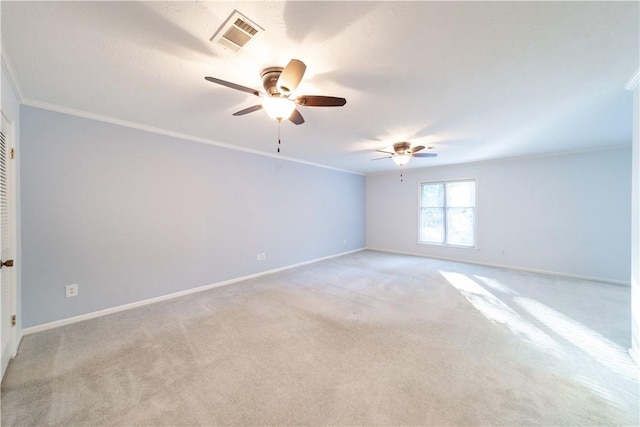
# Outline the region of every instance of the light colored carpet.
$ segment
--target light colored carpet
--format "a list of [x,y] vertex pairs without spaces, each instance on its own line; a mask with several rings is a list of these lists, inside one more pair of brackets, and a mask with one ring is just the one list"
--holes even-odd
[[638,425],[638,373],[626,353],[630,336],[630,291],[627,287],[370,251],[363,251],[247,281],[24,337],[18,356],[11,362],[2,385],[2,425],[557,425]]

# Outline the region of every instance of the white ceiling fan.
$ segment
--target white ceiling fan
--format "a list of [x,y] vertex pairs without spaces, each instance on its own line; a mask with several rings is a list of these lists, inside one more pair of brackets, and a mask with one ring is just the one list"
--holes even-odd
[[306,69],[306,65],[298,59],[291,59],[286,67],[268,67],[262,70],[260,74],[265,92],[261,92],[255,89],[212,77],[205,77],[205,80],[234,89],[249,93],[262,98],[262,102],[234,113],[235,117],[264,109],[270,117],[280,122],[286,118],[297,125],[303,124],[305,120],[296,108],[297,105],[309,107],[338,107],[346,104],[346,98],[315,95],[307,95],[291,96],[301,81]]
[[436,157],[437,153],[418,153],[426,147],[420,145],[420,146],[411,147],[409,142],[404,141],[393,144],[393,152],[382,150],[374,150],[377,152],[388,154],[388,156],[377,158],[371,160],[377,160],[389,158],[392,158],[395,163],[399,166],[403,166],[407,164],[412,157]]
[[382,150],[374,150],[377,152],[388,154],[387,156],[373,159],[371,160],[378,160],[390,158],[394,161],[395,164],[401,167],[401,181],[403,181],[402,167],[408,163],[412,157],[436,157],[437,153],[420,153],[425,147],[421,145],[412,147],[410,143],[406,141],[393,143],[393,152]]

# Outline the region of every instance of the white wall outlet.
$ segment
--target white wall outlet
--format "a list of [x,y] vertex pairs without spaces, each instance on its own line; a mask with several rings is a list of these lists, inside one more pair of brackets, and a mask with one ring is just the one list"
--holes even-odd
[[258,253],[257,256],[257,260],[260,261],[264,261],[266,258],[266,256],[264,252],[260,253]]
[[65,289],[67,298],[72,297],[74,297],[78,295],[78,285],[76,284],[70,284],[72,285],[67,285]]

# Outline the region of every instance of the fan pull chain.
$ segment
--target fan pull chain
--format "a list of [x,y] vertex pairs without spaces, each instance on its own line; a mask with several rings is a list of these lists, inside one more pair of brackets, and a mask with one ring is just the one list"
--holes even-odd
[[400,174],[401,178],[401,182],[403,182],[403,167],[401,164],[400,168],[401,166],[401,176]]
[[280,149],[281,141],[280,134],[281,122],[282,121],[278,120],[278,143],[277,152],[280,153]]

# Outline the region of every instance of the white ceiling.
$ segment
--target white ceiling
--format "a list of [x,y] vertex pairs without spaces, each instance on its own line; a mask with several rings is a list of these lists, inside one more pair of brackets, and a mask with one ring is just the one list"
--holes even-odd
[[[281,128],[282,156],[362,173],[397,169],[390,159],[375,161],[374,149],[388,149],[400,139],[432,147],[439,157],[412,159],[409,168],[631,144],[633,94],[624,88],[639,66],[640,2],[144,2],[1,2],[3,60],[8,60],[25,104],[74,110],[270,154],[276,153],[278,125],[262,111],[235,118],[231,113],[257,103],[254,96],[207,82],[203,77],[212,76],[261,90],[259,73],[265,66],[284,65],[293,57],[306,62],[308,72],[295,93],[346,97],[347,105],[337,108],[298,107],[307,122],[299,126],[284,121]],[[267,31],[236,54],[208,40],[235,8]]]

